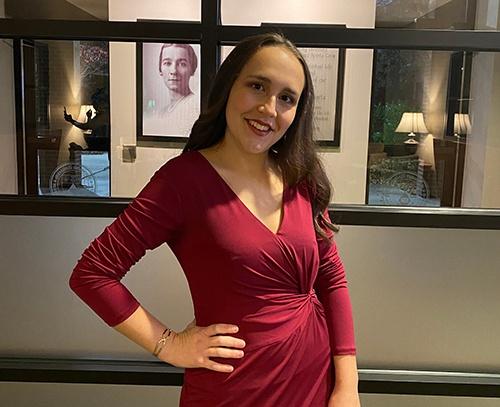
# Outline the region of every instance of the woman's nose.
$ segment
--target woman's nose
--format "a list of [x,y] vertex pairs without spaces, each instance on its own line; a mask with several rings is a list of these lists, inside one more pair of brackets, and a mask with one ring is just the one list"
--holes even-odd
[[277,114],[276,109],[276,97],[274,96],[270,96],[269,98],[268,96],[262,105],[261,104],[262,108],[258,111],[262,111],[260,112],[265,114],[272,117],[276,117]]

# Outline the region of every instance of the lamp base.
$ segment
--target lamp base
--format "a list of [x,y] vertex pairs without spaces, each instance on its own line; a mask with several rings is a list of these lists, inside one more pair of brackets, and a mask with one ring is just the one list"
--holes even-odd
[[416,136],[414,132],[410,132],[408,135],[409,139],[404,142],[404,144],[411,144],[411,145],[415,144],[419,144],[419,143],[416,139],[415,141],[415,136]]

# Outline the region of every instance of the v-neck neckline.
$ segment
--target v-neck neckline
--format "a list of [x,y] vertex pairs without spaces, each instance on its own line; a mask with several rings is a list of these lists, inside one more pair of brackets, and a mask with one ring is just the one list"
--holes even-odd
[[197,150],[192,150],[196,152],[207,165],[215,176],[217,177],[222,184],[235,199],[236,201],[254,220],[258,224],[269,233],[275,237],[276,237],[282,234],[286,218],[287,196],[288,187],[283,180],[283,187],[281,204],[280,223],[276,232],[272,231],[263,221],[252,212],[231,187],[226,181],[219,173],[208,159],[201,152]]

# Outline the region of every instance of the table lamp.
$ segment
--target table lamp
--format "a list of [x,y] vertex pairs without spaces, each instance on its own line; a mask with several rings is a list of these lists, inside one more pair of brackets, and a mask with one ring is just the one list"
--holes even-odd
[[471,130],[471,124],[469,115],[465,113],[455,113],[454,116],[454,135],[457,136],[470,134]]
[[428,133],[428,129],[426,127],[423,116],[423,113],[419,112],[405,112],[402,116],[401,120],[394,132],[408,133],[409,139],[404,142],[406,144],[418,144],[418,141],[415,140],[415,133]]

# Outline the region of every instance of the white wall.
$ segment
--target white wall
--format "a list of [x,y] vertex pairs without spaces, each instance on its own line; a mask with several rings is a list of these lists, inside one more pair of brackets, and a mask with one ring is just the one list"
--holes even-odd
[[[14,79],[13,62],[12,41],[0,38],[0,140],[2,148],[0,148],[0,194],[17,194],[18,190],[17,186],[18,182],[17,177],[17,155],[16,140],[15,117]],[[3,0],[0,4],[0,16],[3,16]]]
[[[345,81],[340,148],[324,151],[321,155],[334,189],[334,201],[338,203],[364,203],[371,86],[372,50],[348,50],[346,58]],[[171,157],[178,155],[181,149],[138,148],[136,163],[121,163],[121,144],[136,144],[135,43],[110,43],[110,76],[112,167],[112,195],[129,197],[136,195],[149,179],[153,172]],[[329,1],[316,0],[304,6],[304,2],[283,0],[270,3],[262,0],[253,3],[242,1],[222,1],[222,17],[225,24],[260,24],[260,21],[346,24],[350,27],[374,27],[375,17],[375,0],[358,0],[355,4],[339,0]],[[178,1],[173,4],[158,1],[109,0],[109,20],[135,20],[139,18],[200,20],[200,1],[192,0],[188,2]]]
[[171,0],[167,1],[159,0],[108,0],[109,21],[135,21],[139,19],[156,19],[185,20],[200,21],[201,17],[201,0]]

